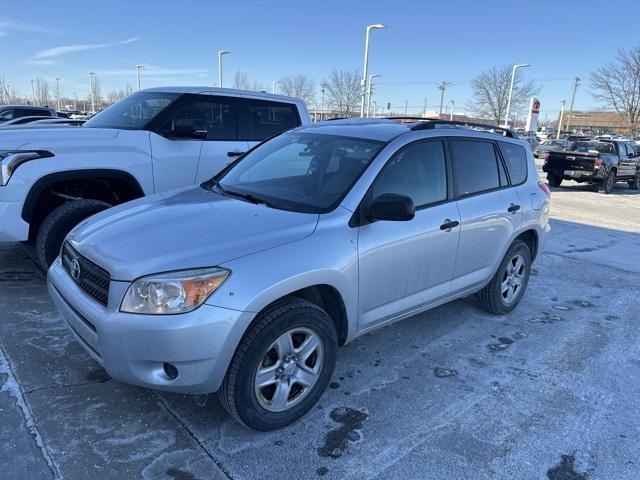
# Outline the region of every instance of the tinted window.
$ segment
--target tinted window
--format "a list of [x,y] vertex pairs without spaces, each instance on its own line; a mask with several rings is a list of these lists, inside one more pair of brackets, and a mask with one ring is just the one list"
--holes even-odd
[[178,93],[160,92],[137,92],[117,102],[93,117],[85,123],[85,127],[111,128],[130,129],[142,129],[155,117],[170,104],[182,95]]
[[51,116],[51,112],[49,110],[39,109],[24,109],[20,114],[20,116]]
[[615,154],[615,151],[613,143],[605,142],[598,142],[578,141],[573,144],[570,151],[587,152],[593,150],[597,151],[604,154]]
[[450,142],[454,163],[454,173],[457,184],[458,195],[463,196],[497,188],[500,186],[500,182],[498,166],[493,143],[487,142],[460,140],[454,140]]
[[447,196],[447,184],[445,154],[442,142],[436,141],[414,143],[404,148],[393,157],[387,164],[373,186],[372,195],[373,199],[385,193],[391,193],[409,196],[413,199],[415,206],[419,207],[445,200]]
[[524,183],[527,177],[527,158],[525,149],[522,146],[506,142],[499,142],[500,149],[504,158],[511,181],[512,185],[518,185]]
[[627,149],[628,148],[626,144],[618,142],[617,145],[618,145],[619,157],[622,158],[626,157],[629,152]]
[[159,129],[163,131],[174,131],[177,125],[188,126],[194,130],[207,130],[207,140],[237,140],[237,114],[238,104],[235,98],[231,97],[204,95],[197,95],[197,99],[181,109],[168,120],[167,124]]
[[295,104],[248,99],[249,111],[249,140],[263,140],[272,136],[299,126],[300,121]]
[[11,110],[6,110],[1,112],[0,115],[0,121],[5,121],[12,120],[14,117],[14,110],[13,110],[9,109]]

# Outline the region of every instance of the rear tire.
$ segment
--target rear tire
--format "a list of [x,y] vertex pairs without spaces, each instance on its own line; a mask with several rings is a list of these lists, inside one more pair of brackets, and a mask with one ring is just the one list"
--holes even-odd
[[610,194],[613,189],[615,185],[616,172],[614,170],[610,170],[607,174],[601,186],[601,191],[606,194]]
[[637,173],[633,180],[629,181],[628,184],[630,189],[633,190],[640,190],[640,172],[638,173]]
[[[301,298],[291,297],[271,306],[256,319],[239,344],[217,396],[224,408],[233,418],[249,428],[260,431],[276,430],[292,423],[308,412],[317,402],[325,390],[335,367],[338,340],[335,325],[327,313],[315,304]],[[307,358],[303,347],[310,344],[312,338],[320,346]],[[302,387],[299,379],[304,379],[310,387]],[[285,389],[279,401],[277,395],[281,388]],[[266,378],[262,383],[258,378],[258,373]],[[292,340],[279,343],[282,338]],[[310,370],[314,370],[311,376],[306,376]],[[308,364],[309,359],[318,363]],[[285,351],[289,344],[291,351]],[[297,334],[301,340],[295,340]]]
[[82,199],[68,202],[61,205],[48,214],[38,230],[36,238],[36,256],[42,268],[47,269],[59,254],[64,239],[69,232],[79,223],[83,220],[94,214],[111,207],[109,203],[102,201],[90,199]]
[[562,182],[562,177],[556,175],[551,173],[547,173],[547,179],[550,186],[556,188],[560,186]]
[[[476,295],[480,307],[489,313],[503,315],[513,310],[521,300],[527,288],[531,267],[531,253],[528,246],[520,240],[515,240],[508,250],[492,280],[480,291]],[[516,282],[518,287],[514,289]]]

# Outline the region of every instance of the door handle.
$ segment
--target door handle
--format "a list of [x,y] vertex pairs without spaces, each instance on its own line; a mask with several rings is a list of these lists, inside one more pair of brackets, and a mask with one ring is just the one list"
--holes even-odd
[[445,231],[449,231],[453,228],[457,227],[460,223],[457,221],[453,221],[449,219],[446,219],[442,225],[441,224],[440,229]]
[[246,152],[234,151],[229,151],[228,153],[227,151],[227,156],[230,157],[236,157],[240,156]]
[[514,213],[521,209],[521,206],[517,204],[512,203],[507,210],[508,212],[513,213]]

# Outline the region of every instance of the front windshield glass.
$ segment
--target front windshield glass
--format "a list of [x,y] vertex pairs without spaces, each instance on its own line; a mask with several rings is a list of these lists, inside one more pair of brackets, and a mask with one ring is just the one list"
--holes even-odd
[[93,117],[84,124],[85,127],[102,128],[134,129],[144,129],[146,125],[164,109],[181,95],[180,93],[160,92],[137,92],[119,101]]
[[327,212],[336,207],[383,146],[384,142],[340,136],[310,133],[301,133],[291,132],[277,137],[254,150],[227,171],[223,172],[216,185],[228,194],[249,197],[254,201],[261,201],[272,207],[302,212],[317,213]]

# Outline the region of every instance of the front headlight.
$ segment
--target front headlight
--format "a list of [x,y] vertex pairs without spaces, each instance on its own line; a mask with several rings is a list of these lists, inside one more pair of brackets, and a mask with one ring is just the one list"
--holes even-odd
[[53,157],[54,155],[50,152],[43,150],[7,150],[3,151],[0,151],[0,186],[6,186],[11,176],[20,165],[28,161],[36,159]]
[[221,285],[229,275],[231,271],[217,267],[157,274],[143,277],[133,282],[129,287],[121,304],[120,311],[129,313],[146,314],[174,314],[185,313],[196,309]]

